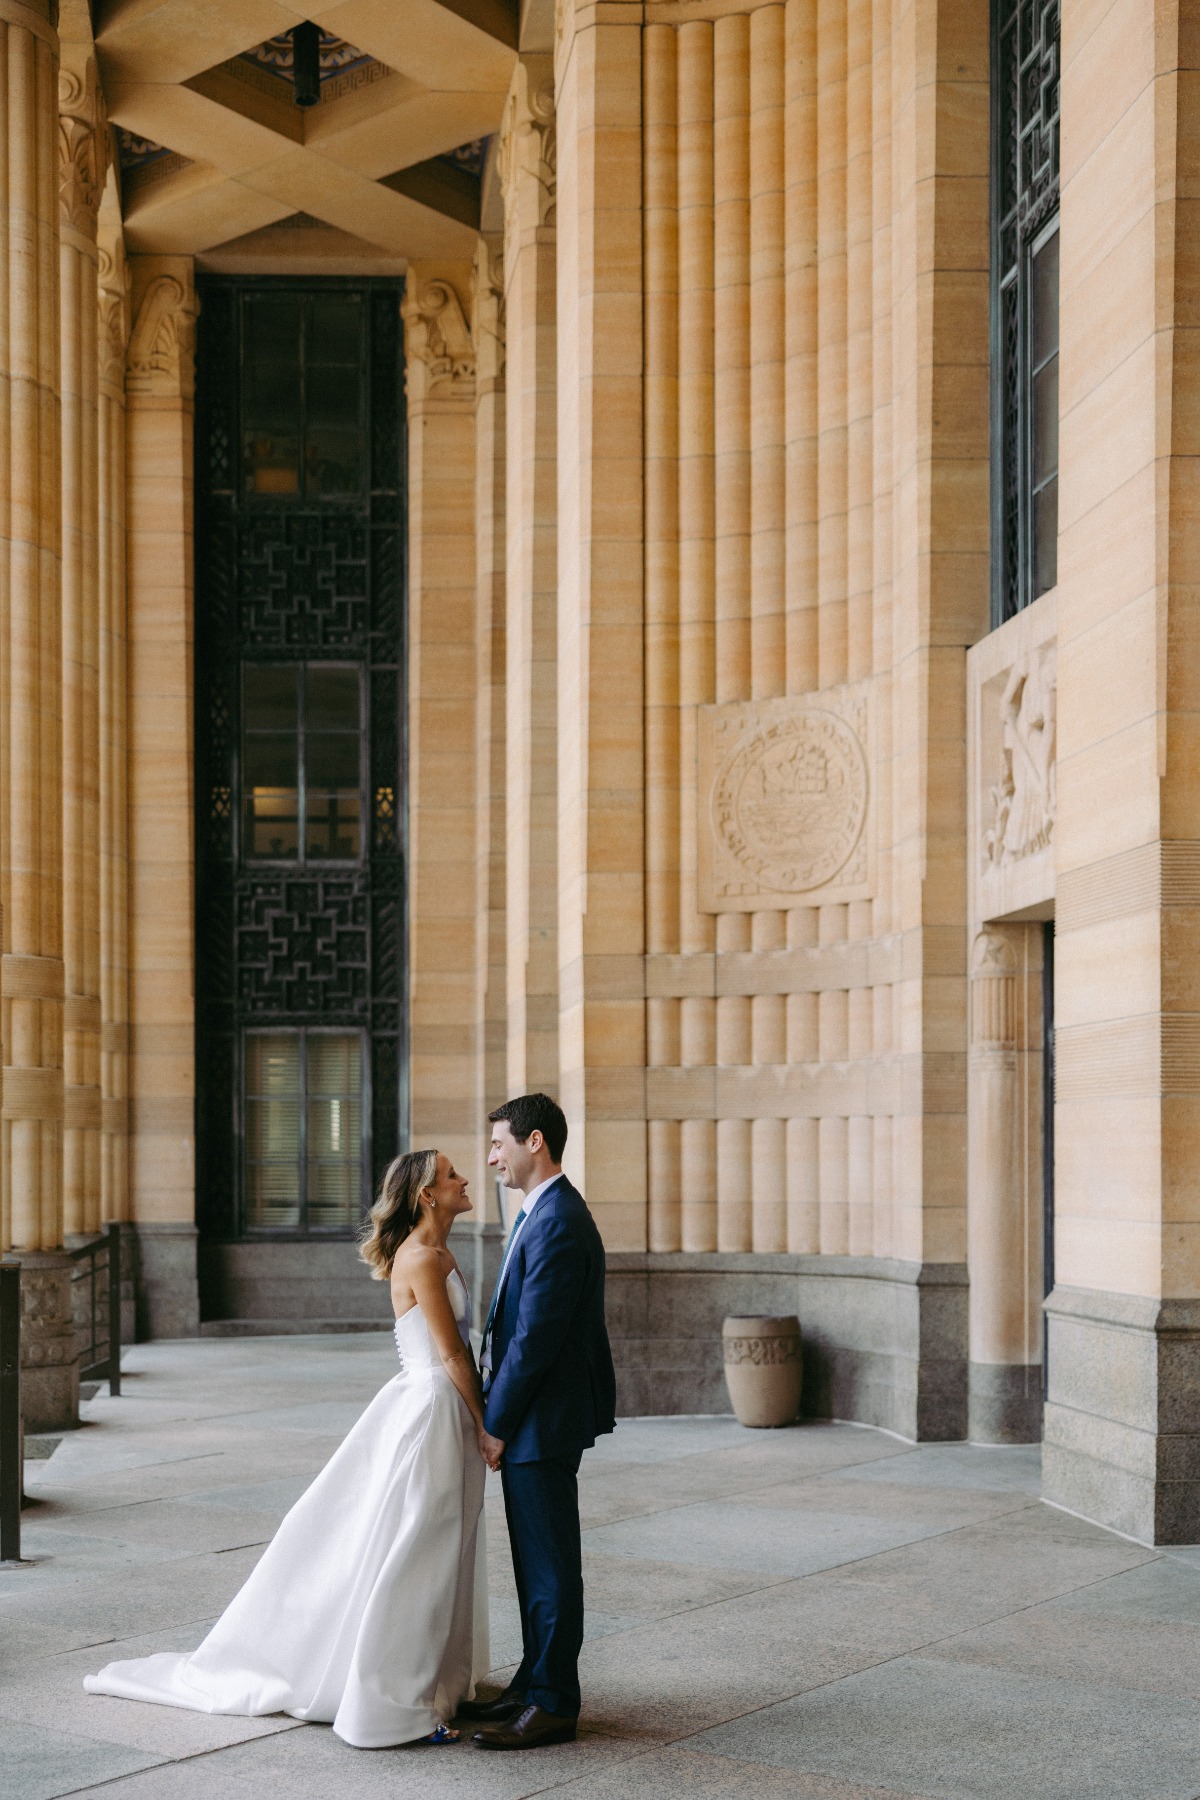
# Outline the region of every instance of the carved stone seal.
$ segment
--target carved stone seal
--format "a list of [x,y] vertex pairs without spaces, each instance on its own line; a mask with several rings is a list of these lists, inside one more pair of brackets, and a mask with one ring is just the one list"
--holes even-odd
[[713,709],[708,742],[709,779],[706,783],[709,895],[713,909],[758,903],[768,896],[778,896],[776,903],[842,882],[857,887],[867,876],[861,849],[867,812],[869,777],[863,725],[864,708],[813,694],[802,699]]

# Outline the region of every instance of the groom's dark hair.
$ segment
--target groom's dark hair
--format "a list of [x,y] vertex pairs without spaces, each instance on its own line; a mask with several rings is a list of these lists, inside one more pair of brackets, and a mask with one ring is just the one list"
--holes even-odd
[[568,1135],[567,1120],[561,1108],[552,1098],[542,1092],[517,1097],[507,1101],[487,1115],[491,1123],[508,1122],[514,1138],[520,1143],[525,1143],[534,1130],[540,1131],[552,1160],[556,1163],[561,1163]]

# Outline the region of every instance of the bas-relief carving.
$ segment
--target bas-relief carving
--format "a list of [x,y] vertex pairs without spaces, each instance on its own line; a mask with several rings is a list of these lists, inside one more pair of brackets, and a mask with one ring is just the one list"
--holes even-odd
[[1001,779],[991,786],[989,815],[981,846],[984,868],[998,868],[1050,847],[1053,834],[1056,805],[1056,651],[1053,643],[1036,648],[1012,666],[1000,700],[1002,759]]
[[164,274],[153,280],[145,293],[129,342],[126,385],[128,394],[190,398],[194,380],[194,337],[195,301],[179,278]]
[[406,348],[408,356],[424,365],[426,373],[425,389],[428,394],[440,389],[467,395],[472,391],[476,372],[475,348],[461,304],[452,286],[445,280],[427,279],[416,283],[406,294],[402,310],[406,329]]
[[1052,916],[1055,892],[1056,747],[1056,599],[1051,592],[979,640],[967,654],[968,798],[968,911],[973,931],[988,921],[1043,919]]
[[700,908],[712,912],[769,909],[871,896],[869,821],[870,760],[867,688],[859,686],[764,702],[737,703],[700,709],[699,772]]

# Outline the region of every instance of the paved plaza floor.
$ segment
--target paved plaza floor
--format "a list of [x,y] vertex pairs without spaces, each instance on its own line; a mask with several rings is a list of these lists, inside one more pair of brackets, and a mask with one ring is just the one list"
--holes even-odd
[[[384,1800],[559,1794],[582,1800],[885,1800],[889,1794],[971,1800],[1193,1800],[1200,1795],[1200,1551],[1150,1551],[1040,1504],[1036,1450],[912,1446],[878,1431],[837,1424],[753,1433],[724,1418],[629,1421],[586,1458],[581,1482],[588,1609],[582,1732],[577,1744],[490,1758],[469,1745],[356,1752],[319,1725],[206,1716],[83,1694],[82,1675],[115,1658],[194,1646],[243,1580],[282,1515],[394,1367],[390,1338],[376,1335],[155,1343],[128,1350],[124,1397],[90,1401],[84,1427],[29,1472],[24,1544],[32,1566],[0,1576],[0,1795],[9,1800],[88,1794],[111,1800]],[[498,1682],[519,1650],[498,1482],[488,1493],[492,1644]]]

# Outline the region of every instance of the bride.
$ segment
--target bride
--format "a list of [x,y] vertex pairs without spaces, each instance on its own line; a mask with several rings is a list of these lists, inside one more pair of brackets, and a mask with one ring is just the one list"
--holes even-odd
[[349,1745],[371,1749],[419,1740],[443,1744],[458,1738],[447,1723],[488,1665],[486,1578],[480,1522],[489,1440],[483,1430],[480,1382],[469,1347],[467,1289],[446,1241],[454,1218],[471,1209],[466,1184],[443,1154],[432,1150],[402,1154],[387,1169],[360,1252],[377,1279],[390,1279],[400,1371],[376,1396],[321,1473],[287,1515],[249,1578],[196,1651],[112,1663],[83,1682],[88,1691],[221,1714],[263,1715],[280,1712],[305,1720],[328,1722]]

